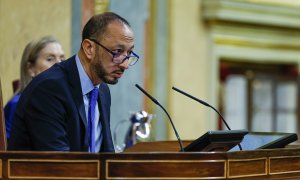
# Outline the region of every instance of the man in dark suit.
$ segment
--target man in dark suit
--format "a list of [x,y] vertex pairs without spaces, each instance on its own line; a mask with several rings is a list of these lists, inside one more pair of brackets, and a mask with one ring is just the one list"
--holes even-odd
[[116,84],[124,72],[130,65],[134,65],[140,57],[132,51],[134,46],[134,36],[129,24],[125,19],[114,13],[109,12],[94,16],[88,21],[83,30],[81,47],[78,54],[63,62],[55,65],[51,68],[37,76],[32,81],[23,92],[15,112],[11,134],[8,145],[8,150],[26,150],[49,151],[77,151],[100,152],[114,152],[114,148],[111,135],[110,124],[110,109],[111,101],[110,92],[107,84]]

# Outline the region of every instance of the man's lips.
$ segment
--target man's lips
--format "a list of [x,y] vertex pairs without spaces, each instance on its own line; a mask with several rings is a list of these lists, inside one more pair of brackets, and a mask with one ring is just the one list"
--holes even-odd
[[117,71],[113,72],[113,75],[117,78],[121,78],[123,74],[123,72],[121,71]]

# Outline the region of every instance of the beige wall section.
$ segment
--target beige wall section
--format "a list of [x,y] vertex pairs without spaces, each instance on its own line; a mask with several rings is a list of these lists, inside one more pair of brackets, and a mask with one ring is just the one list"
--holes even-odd
[[[170,74],[169,87],[174,86],[187,92],[201,99],[206,101],[217,109],[219,102],[219,62],[222,57],[236,58],[254,62],[258,61],[287,62],[299,62],[299,54],[298,50],[281,48],[282,49],[275,49],[269,48],[269,45],[281,47],[286,45],[298,48],[298,33],[293,31],[296,36],[291,33],[282,32],[284,27],[291,28],[298,28],[298,14],[295,6],[299,6],[299,1],[263,0],[259,1],[251,0],[235,0],[227,1],[217,0],[212,2],[208,0],[205,2],[218,3],[211,9],[205,9],[210,12],[206,15],[212,16],[209,24],[204,24],[203,9],[203,4],[204,0],[191,0],[187,1],[179,0],[168,0],[170,9],[169,20],[169,58]],[[169,109],[182,140],[183,139],[193,139],[198,137],[209,130],[216,130],[218,115],[211,109],[200,104],[189,98],[174,91],[169,90]],[[231,41],[240,36],[247,41],[246,44],[253,42],[255,47],[244,47],[241,45],[227,43],[223,38],[229,35],[229,31],[233,34],[229,37]],[[251,28],[240,28],[234,24],[229,24],[227,22],[220,26],[216,20],[222,21],[224,17],[227,21],[234,21],[242,23],[257,23]],[[176,139],[173,131],[169,125],[168,134],[171,139]],[[268,23],[272,25],[276,24],[273,29],[262,27]],[[248,3],[259,3],[254,6]],[[260,3],[264,9],[258,8]],[[266,47],[262,47],[263,43],[267,43]],[[243,6],[238,5],[243,2]],[[291,12],[287,9],[291,7]],[[278,11],[273,12],[274,9]]]
[[[169,17],[170,49],[169,55],[170,77],[170,87],[174,86],[187,92],[197,97],[209,102],[208,81],[208,51],[206,43],[205,29],[201,19],[201,1],[197,0],[191,0],[187,1],[179,0],[169,0],[170,13]],[[169,108],[175,124],[182,139],[194,139],[209,129],[213,129],[217,126],[209,122],[208,117],[210,109],[189,98],[182,95],[170,89]],[[169,128],[169,135],[170,139],[175,139],[174,132]]]
[[48,35],[53,35],[61,42],[67,57],[70,56],[71,36],[71,0],[0,0],[0,54],[0,74],[2,85],[3,99],[5,104],[13,94],[12,85],[12,81],[19,78],[19,66],[22,53],[26,44],[33,39]]
[[[179,0],[168,0],[170,10],[169,19],[169,68],[170,82],[169,87],[174,86],[187,92],[207,102],[218,109],[219,99],[219,62],[221,58],[243,59],[254,62],[295,62],[299,64],[299,44],[297,30],[300,24],[296,22],[299,15],[298,10],[299,2],[293,1],[267,0],[258,1],[252,0],[233,0],[229,1],[215,0],[191,0],[187,1]],[[193,100],[170,89],[168,106],[175,124],[182,139],[193,139],[198,137],[208,130],[216,130],[218,116],[213,110],[198,103]],[[171,139],[175,139],[174,132],[169,125],[168,135]],[[203,10],[205,10],[206,15],[209,22],[204,24]],[[248,24],[244,27],[234,23],[236,22]],[[238,44],[231,43],[239,40]],[[283,31],[290,28],[290,32]],[[228,21],[225,23],[219,23],[223,21]],[[207,6],[210,2],[212,6]],[[268,25],[272,27],[265,28]],[[284,47],[293,47],[291,49]]]

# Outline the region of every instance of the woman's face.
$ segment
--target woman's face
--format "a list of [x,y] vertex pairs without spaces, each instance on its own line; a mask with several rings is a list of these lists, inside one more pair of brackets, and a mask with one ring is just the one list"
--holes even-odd
[[31,74],[33,77],[46,70],[56,63],[58,63],[66,59],[65,58],[64,52],[61,45],[59,43],[53,42],[54,43],[49,43],[41,50],[34,66],[30,68]]

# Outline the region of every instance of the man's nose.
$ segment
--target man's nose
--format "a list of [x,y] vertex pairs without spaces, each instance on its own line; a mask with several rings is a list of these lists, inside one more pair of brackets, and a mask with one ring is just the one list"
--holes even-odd
[[121,69],[128,69],[129,67],[129,62],[127,58],[125,61],[124,61],[120,64],[118,65],[121,67],[123,68]]

